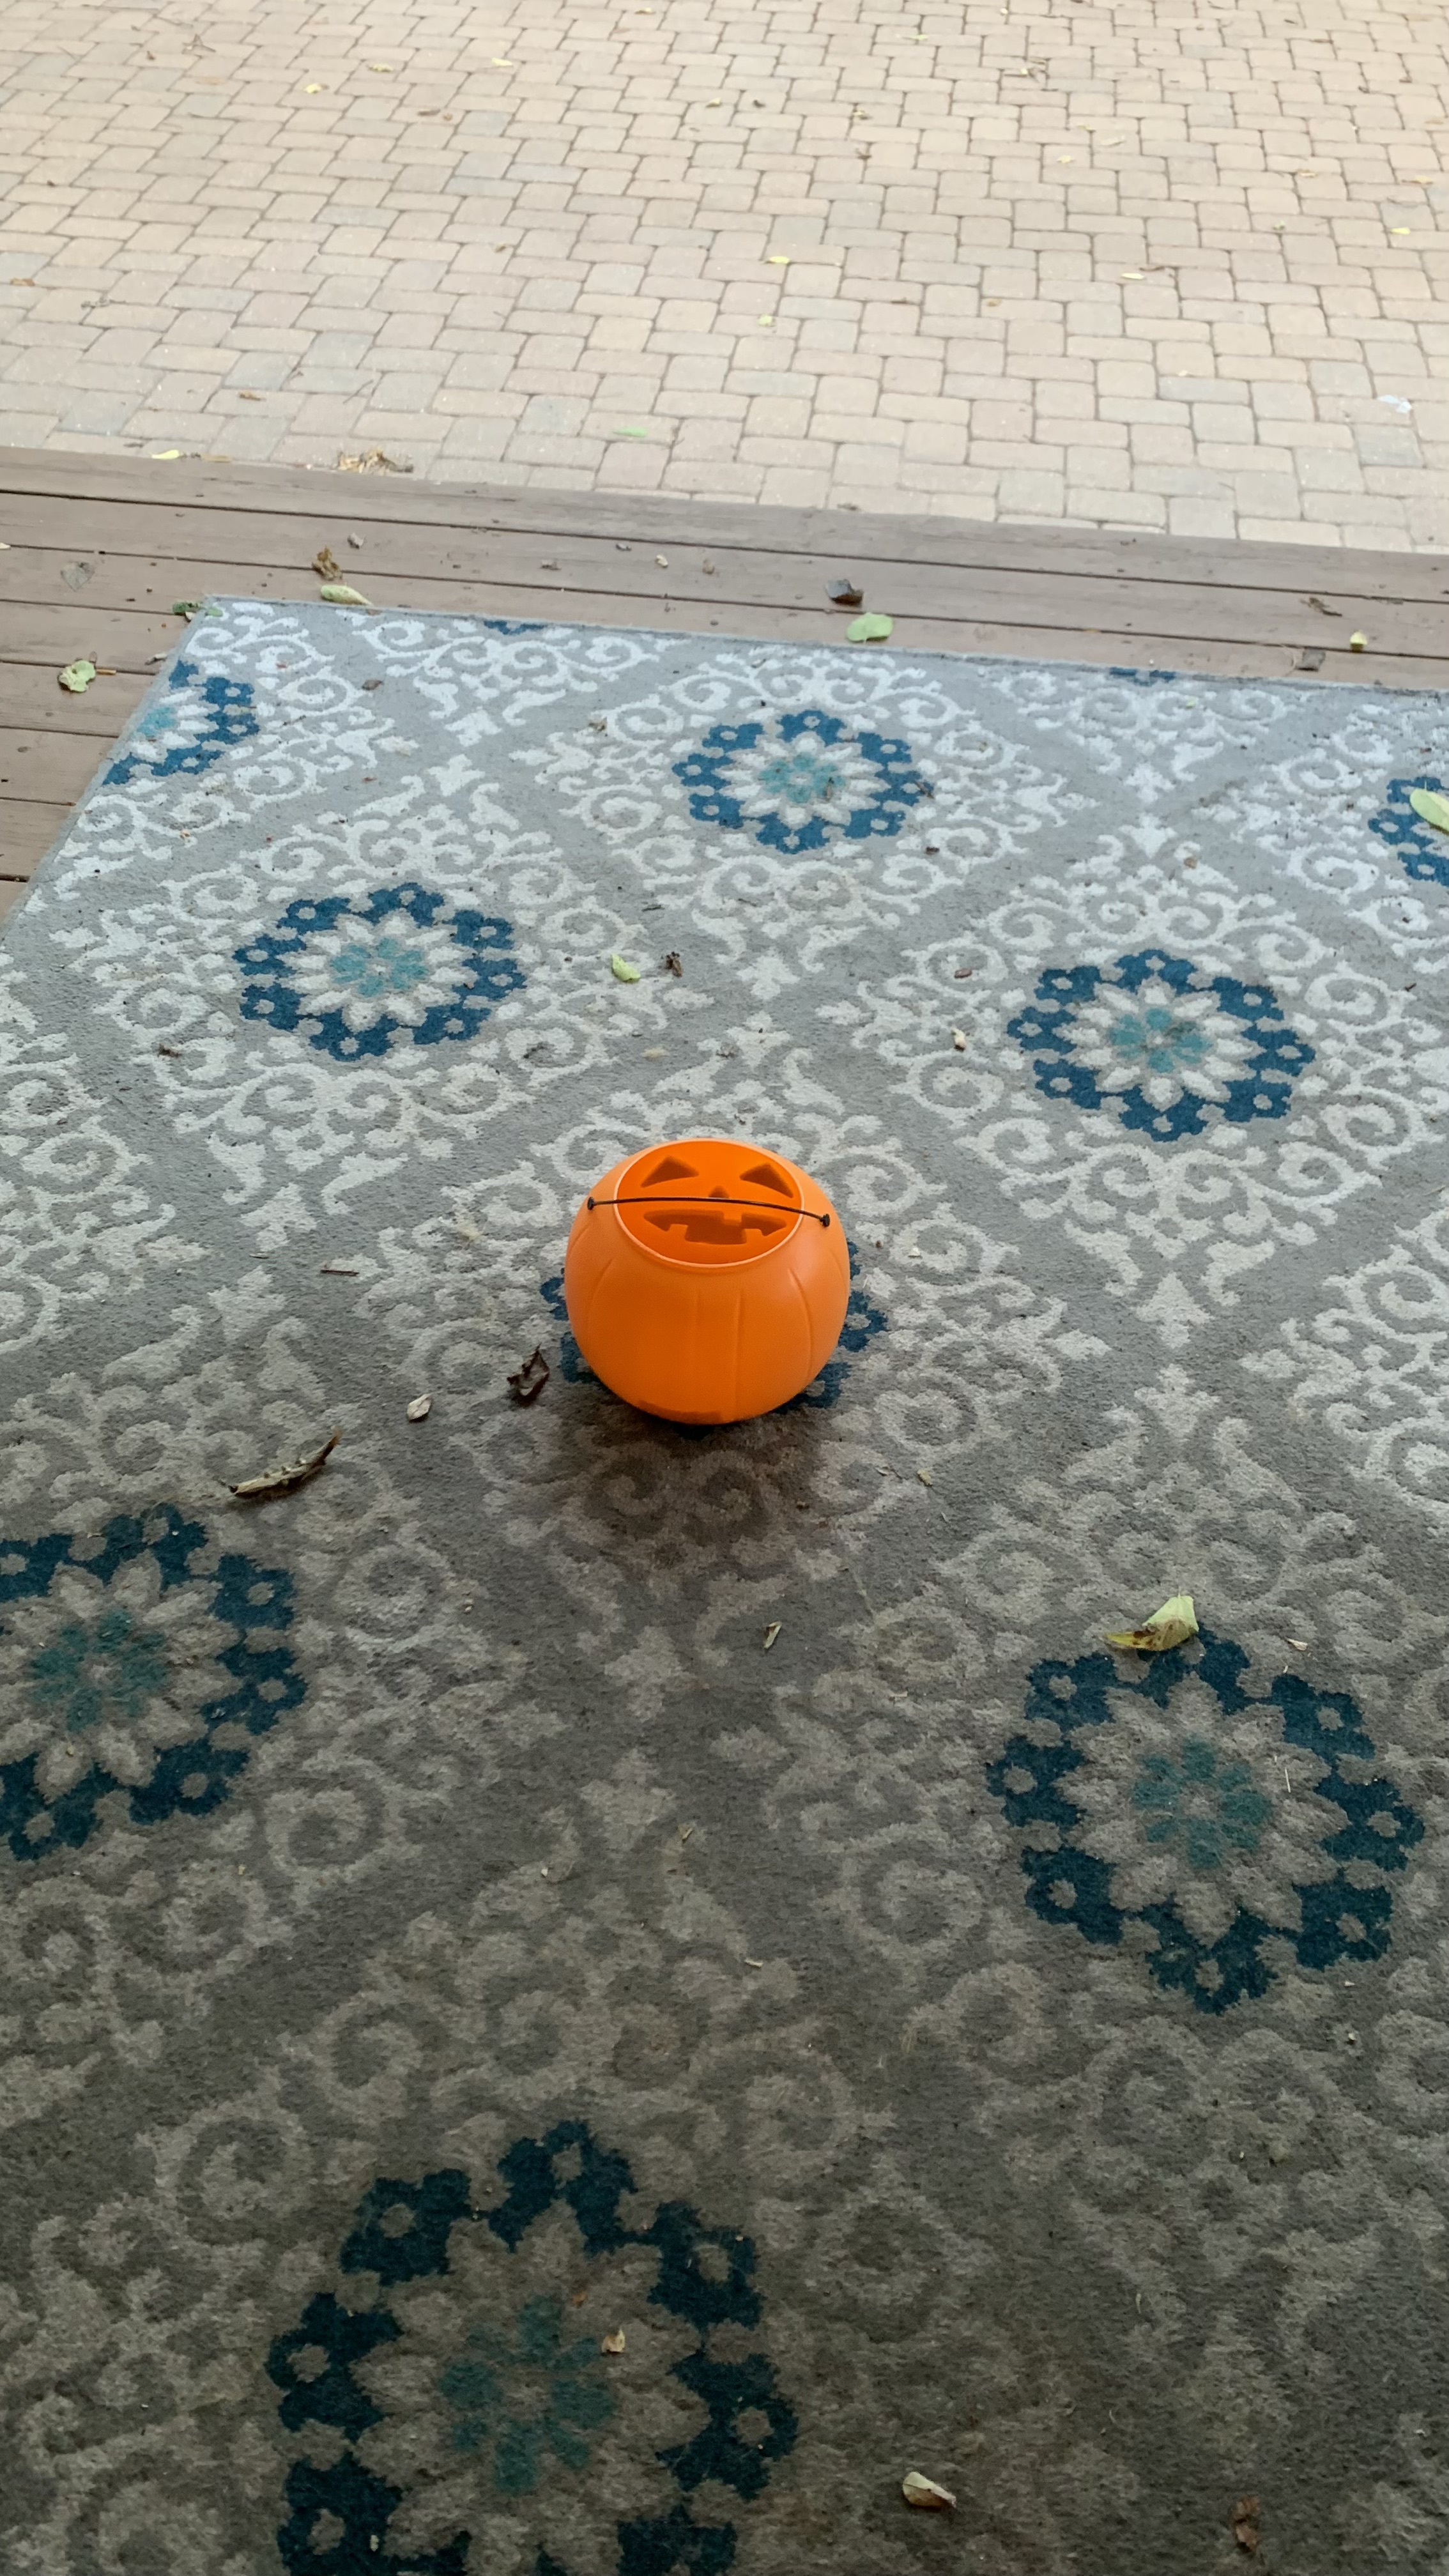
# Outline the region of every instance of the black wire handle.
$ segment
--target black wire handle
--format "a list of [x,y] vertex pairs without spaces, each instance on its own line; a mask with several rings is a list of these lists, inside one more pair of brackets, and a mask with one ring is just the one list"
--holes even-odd
[[634,1204],[656,1206],[687,1205],[743,1207],[799,1217],[810,1217],[825,1229],[831,1224],[830,1215],[801,1207],[785,1208],[779,1200],[766,1201],[701,1194],[690,1195],[667,1193],[657,1198],[646,1193],[600,1201],[590,1194],[585,1203],[588,1210]]

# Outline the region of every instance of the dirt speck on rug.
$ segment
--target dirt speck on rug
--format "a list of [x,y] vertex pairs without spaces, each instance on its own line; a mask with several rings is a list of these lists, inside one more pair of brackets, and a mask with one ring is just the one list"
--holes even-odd
[[[1446,2564],[1446,1537],[1449,1533],[1449,842],[1409,802],[1449,769],[1444,709],[1426,697],[238,602],[195,624],[8,929],[0,1026],[0,1869],[4,2566],[16,2576],[515,2576],[1221,2576],[1248,2548],[1284,2576],[1430,2576]],[[559,1264],[576,1201],[619,1155],[699,1131],[752,1138],[814,1172],[846,1219],[855,1283],[839,1351],[780,1414],[694,1437],[627,1411],[591,1376],[567,1330]],[[1184,1592],[1201,1633],[1152,1657],[1105,1643]],[[338,1433],[329,1458],[272,1498],[231,1489]],[[507,1385],[541,1345],[550,1379],[526,1408]],[[947,2488],[955,2510],[911,2511],[907,2473]]]

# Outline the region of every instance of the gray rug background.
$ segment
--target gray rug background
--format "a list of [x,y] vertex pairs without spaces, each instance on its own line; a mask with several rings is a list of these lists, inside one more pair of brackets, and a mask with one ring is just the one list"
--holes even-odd
[[[47,1728],[61,1793],[110,1723],[57,1717],[75,1628],[108,1602],[163,1639],[193,1713],[209,1690],[227,1584],[290,1584],[287,1624],[225,1631],[295,1690],[208,1809],[137,1820],[149,1751],[82,1839],[33,1860],[2,1846],[4,2560],[19,2576],[1217,2576],[1237,2498],[1256,2492],[1274,2576],[1448,2561],[1444,1539],[1449,1524],[1449,890],[1374,830],[1394,782],[1434,773],[1436,701],[1358,692],[231,602],[189,636],[6,934],[0,1048],[0,1577],[40,1583],[41,1541],[69,1538],[42,1587],[0,1605],[0,1762]],[[554,1281],[576,1199],[615,1156],[670,1133],[740,1133],[818,1175],[860,1261],[843,1368],[799,1409],[689,1439],[620,1407],[569,1358]],[[1039,978],[1150,951],[1261,992],[1311,1052],[1281,1115],[1192,1136],[1051,1093],[1011,1024],[1038,1009]],[[415,883],[507,924],[519,979],[472,1032],[349,1059],[247,1016],[238,950],[299,901]],[[1241,1653],[1245,1714],[1203,1680],[1201,1648],[1157,1707],[1124,1662],[1074,1831],[1116,1890],[1116,1941],[1027,1903],[1040,1832],[1013,1818],[1006,1760],[1032,1695],[1179,1587]],[[1152,1761],[1204,1730],[1242,1746],[1252,1850],[1196,1875],[1278,1907],[1257,1951],[1265,1989],[1222,2010],[1155,1975],[1141,1839]],[[590,2460],[510,2492],[439,2393],[479,2319],[509,2324],[527,2295],[595,2324],[628,2323]],[[1275,1681],[1351,1702],[1373,1758],[1349,1756],[1423,1831],[1366,1889],[1388,1893],[1382,1954],[1304,1965],[1292,1940],[1303,1876],[1344,1823],[1316,1794],[1321,1762],[1278,1742]],[[499,2160],[582,2123],[630,2171],[605,2246],[556,2191],[511,2248],[485,2214],[508,2205]],[[391,2283],[342,2260],[377,2181],[463,2172],[447,2267]],[[702,2291],[652,2297],[664,2240],[658,2212],[744,2232],[757,2308],[699,2329],[719,2379],[688,2383]],[[388,2314],[397,2337],[346,2365],[331,2422],[278,2409],[299,2383],[267,2366],[312,2300]],[[824,847],[760,840],[781,718],[805,709],[841,726],[844,789],[819,799]],[[376,2547],[297,2520],[297,2463],[328,2476],[347,2456],[403,2497]],[[715,727],[764,727],[738,825],[691,804],[731,790],[681,777]],[[234,1505],[233,1479],[343,1436],[325,1473],[282,1501]],[[954,2518],[909,2515],[897,2486],[908,2468],[947,2480]],[[933,792],[895,803],[865,738],[909,745],[909,775]],[[542,1339],[554,1374],[525,1414],[505,1376]],[[138,1521],[135,1555],[102,1581],[108,1524]],[[880,780],[880,828],[853,840],[839,823]],[[589,2166],[571,2131],[550,2167],[560,2187]],[[657,2456],[714,2427],[694,2473]],[[689,2276],[728,2285],[729,2243]]]

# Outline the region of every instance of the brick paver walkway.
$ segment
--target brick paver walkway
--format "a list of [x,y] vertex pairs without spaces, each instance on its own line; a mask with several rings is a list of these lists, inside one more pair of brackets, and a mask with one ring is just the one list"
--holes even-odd
[[214,453],[302,464],[381,446],[429,476],[572,485],[1406,547],[1449,544],[1449,29],[1443,8],[1360,0],[952,0],[785,0],[747,12],[720,0],[567,0],[467,9],[438,0],[107,8],[65,0],[8,0],[0,76],[0,442]]

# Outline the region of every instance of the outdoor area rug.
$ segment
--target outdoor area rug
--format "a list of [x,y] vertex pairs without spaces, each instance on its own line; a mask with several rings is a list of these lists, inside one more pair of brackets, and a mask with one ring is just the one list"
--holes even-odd
[[[1443,708],[1417,695],[234,601],[196,619],[8,930],[0,1020],[0,2154],[0,2529],[6,2576],[1167,2576],[1440,2576],[1449,2562],[1449,1987],[1444,1542],[1449,1530],[1449,841],[1409,801],[1449,770]],[[689,1433],[629,1411],[592,1377],[566,1325],[560,1260],[578,1199],[620,1155],[691,1132],[748,1138],[814,1173],[845,1219],[855,1280],[839,1351],[793,1405],[740,1427]],[[1187,1592],[1202,1633],[1154,1657],[1106,1641]],[[309,1483],[248,1503],[233,1485],[342,1436]],[[527,1407],[508,1388],[538,1345],[551,1375]],[[909,2472],[950,2489],[955,2511],[910,2507]]]

